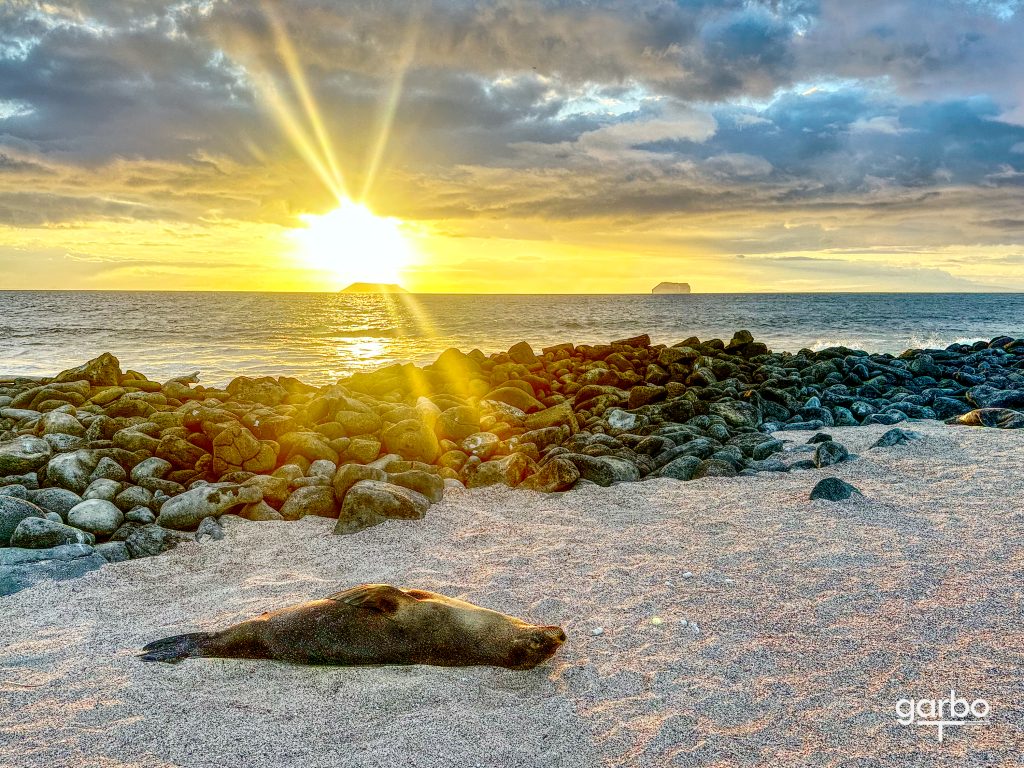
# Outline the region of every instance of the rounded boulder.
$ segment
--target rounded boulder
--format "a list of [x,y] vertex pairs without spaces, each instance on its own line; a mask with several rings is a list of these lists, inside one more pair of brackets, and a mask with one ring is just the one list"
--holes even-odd
[[73,526],[99,536],[108,536],[118,529],[124,521],[124,516],[120,509],[109,501],[101,499],[88,499],[78,504],[68,512],[67,520]]

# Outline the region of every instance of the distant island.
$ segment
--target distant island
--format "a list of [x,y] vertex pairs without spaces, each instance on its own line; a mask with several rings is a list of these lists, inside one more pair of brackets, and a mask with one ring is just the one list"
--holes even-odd
[[665,282],[661,282],[652,289],[652,294],[689,294],[691,290],[689,283]]
[[355,282],[340,291],[340,293],[387,293],[404,294],[409,292],[397,284],[375,283],[363,282]]

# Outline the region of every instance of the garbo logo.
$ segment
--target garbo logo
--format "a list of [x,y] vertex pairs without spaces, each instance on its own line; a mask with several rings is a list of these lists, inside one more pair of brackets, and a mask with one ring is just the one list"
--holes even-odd
[[945,728],[969,725],[989,725],[988,717],[991,710],[989,703],[983,699],[968,700],[957,696],[956,691],[951,688],[949,698],[937,699],[900,699],[895,706],[899,724],[932,727],[937,728],[937,740],[942,743]]

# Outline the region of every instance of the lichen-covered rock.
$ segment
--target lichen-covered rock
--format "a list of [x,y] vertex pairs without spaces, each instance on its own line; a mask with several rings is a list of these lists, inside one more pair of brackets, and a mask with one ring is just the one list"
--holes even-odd
[[620,482],[629,482],[639,480],[639,471],[635,465],[624,459],[611,456],[591,456],[583,454],[566,454],[562,457],[574,463],[580,473],[581,478],[605,487]]
[[229,485],[200,486],[169,499],[161,506],[157,521],[161,527],[179,530],[194,530],[205,517],[216,517],[242,507],[262,500],[262,490],[255,486]]
[[314,432],[291,432],[281,436],[279,440],[281,452],[288,461],[300,456],[310,462],[323,459],[337,463],[339,459],[338,453],[332,448],[324,437]]
[[215,436],[212,442],[214,459],[213,470],[217,476],[233,471],[242,470],[258,473],[270,472],[276,467],[278,453],[278,445],[270,441],[261,441],[255,438],[251,432],[240,424],[232,423]]
[[125,513],[125,522],[136,523],[142,525],[148,525],[156,522],[156,516],[152,510],[147,507],[136,507]]
[[232,380],[227,387],[228,392],[234,399],[270,406],[275,406],[281,403],[287,395],[287,391],[273,378],[267,377],[257,379],[241,376]]
[[364,480],[372,480],[382,482],[387,481],[388,475],[386,471],[378,467],[374,467],[357,464],[347,464],[339,468],[332,482],[336,500],[341,503],[349,489],[358,482]]
[[280,508],[280,515],[287,520],[296,520],[309,515],[333,518],[337,515],[337,509],[334,491],[330,486],[322,485],[311,485],[298,488],[293,492]]
[[128,474],[122,466],[115,460],[107,456],[102,456],[96,467],[90,475],[90,479],[93,481],[100,479],[110,480],[118,482],[125,482],[128,478]]
[[702,462],[700,458],[690,455],[683,455],[672,460],[651,474],[650,477],[664,477],[684,481],[688,481],[694,479]]
[[82,449],[69,453],[57,455],[51,458],[46,467],[46,479],[50,485],[70,490],[78,494],[84,493],[91,481],[91,474],[98,463],[100,457],[90,450]]
[[60,411],[52,411],[43,415],[39,421],[38,428],[40,435],[55,434],[64,434],[79,437],[85,436],[85,429],[79,421],[71,414]]
[[218,518],[214,517],[207,517],[202,520],[195,533],[194,537],[197,542],[211,541],[218,541],[223,540],[225,534]]
[[430,505],[430,500],[418,492],[388,483],[372,480],[361,480],[353,485],[346,493],[334,531],[335,534],[351,534],[390,519],[422,519]]
[[380,441],[375,438],[369,437],[354,437],[340,454],[339,459],[340,462],[356,462],[364,464],[372,462],[379,456],[382,445]]
[[435,432],[417,419],[405,419],[385,429],[382,436],[385,449],[388,453],[395,453],[407,460],[414,460],[432,463],[437,457],[439,453],[439,445]]
[[261,501],[256,503],[247,505],[241,508],[237,514],[243,518],[252,521],[283,521],[284,517],[279,512],[264,501]]
[[91,482],[82,495],[83,499],[99,499],[112,502],[120,492],[122,488],[122,484],[115,481],[101,478]]
[[[124,542],[132,558],[148,557],[157,555],[172,548],[185,539],[184,535],[157,525],[146,525],[136,529],[127,536]],[[196,523],[197,527],[201,520]]]
[[525,341],[520,341],[512,346],[507,353],[510,359],[514,362],[528,367],[537,366],[540,362],[529,343]]
[[890,447],[901,443],[908,442],[916,438],[917,434],[910,431],[898,428],[894,428],[884,433],[872,446],[872,448]]
[[692,479],[698,479],[706,477],[734,477],[739,473],[732,462],[725,460],[716,458],[704,459],[697,468]]
[[131,471],[130,477],[133,482],[138,483],[144,478],[151,478],[164,479],[173,469],[173,465],[168,461],[154,456],[146,459],[134,466]]
[[529,461],[523,453],[514,453],[500,458],[480,463],[472,473],[468,475],[466,485],[470,488],[484,487],[497,484],[502,484],[512,487],[519,485],[525,477],[529,466]]
[[263,495],[262,500],[275,509],[279,509],[287,499],[291,492],[289,480],[285,477],[270,475],[255,475],[241,483],[245,486],[254,486],[260,489]]
[[362,412],[346,410],[342,410],[334,413],[334,422],[339,424],[345,436],[354,437],[362,435],[373,434],[379,431],[382,425],[380,417],[372,412]]
[[129,486],[117,494],[113,501],[118,508],[125,512],[138,507],[150,507],[153,502],[153,493],[149,490],[140,486]]
[[50,458],[52,450],[48,442],[40,438],[24,435],[5,442],[0,442],[0,476],[19,475],[34,471],[43,466]]
[[108,352],[77,367],[63,371],[54,378],[54,382],[86,381],[93,386],[115,386],[120,384],[121,373],[118,359]]
[[476,409],[468,406],[454,406],[443,411],[438,418],[435,428],[435,432],[439,438],[458,442],[480,431],[480,414]]
[[528,477],[519,484],[518,488],[548,493],[552,493],[567,490],[575,485],[580,478],[579,471],[571,461],[560,456],[556,456],[543,465],[538,472]]
[[159,442],[154,451],[156,456],[168,462],[176,469],[194,469],[197,463],[208,455],[202,448],[177,435],[166,435]]
[[443,499],[444,481],[439,475],[420,470],[408,470],[408,471],[389,474],[387,478],[389,482],[418,492],[424,495],[433,503],[439,502]]
[[526,413],[533,413],[544,409],[544,405],[529,393],[518,387],[504,386],[496,389],[487,395],[488,400],[500,402],[510,405]]
[[574,433],[578,427],[574,412],[571,403],[565,402],[528,415],[524,423],[526,430],[534,430],[554,426],[569,426]]
[[10,546],[35,549],[51,548],[67,544],[93,544],[95,539],[92,535],[86,532],[62,523],[42,517],[26,517],[16,527],[10,537]]
[[32,517],[43,518],[47,514],[45,510],[30,502],[13,496],[3,495],[0,499],[0,547],[10,546],[11,537],[17,527],[24,519]]
[[110,541],[95,545],[94,549],[97,554],[103,557],[106,562],[111,563],[123,562],[130,559],[131,555],[125,543],[121,541]]
[[118,529],[124,521],[124,516],[121,510],[111,502],[99,499],[87,499],[77,505],[69,511],[67,518],[69,524],[100,537],[108,536]]
[[62,519],[66,521],[68,512],[76,505],[82,501],[82,497],[74,492],[61,488],[44,488],[30,492],[30,500],[38,507],[48,512],[52,512],[60,515]]
[[497,435],[490,432],[477,432],[463,439],[459,444],[461,449],[466,453],[475,456],[477,456],[486,461],[497,452],[501,445],[501,438]]

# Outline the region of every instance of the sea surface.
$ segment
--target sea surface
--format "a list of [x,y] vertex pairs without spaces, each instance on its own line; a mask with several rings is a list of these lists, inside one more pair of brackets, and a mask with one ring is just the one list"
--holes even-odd
[[654,341],[671,344],[689,337],[729,339],[736,329],[747,329],[774,350],[818,349],[836,345],[897,354],[910,347],[938,347],[1002,335],[1024,336],[1024,294],[737,294],[645,295],[381,295],[236,293],[0,291],[0,375],[52,375],[109,350],[123,365],[159,380],[199,370],[202,383],[221,385],[237,375],[291,375],[316,384],[332,382],[342,376],[396,362],[429,362],[447,347],[495,352],[526,339],[536,348],[562,342],[597,343],[649,332]]

